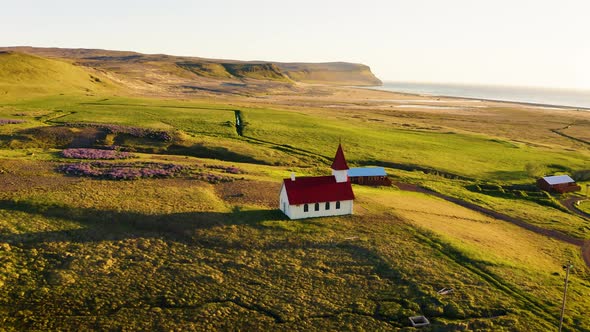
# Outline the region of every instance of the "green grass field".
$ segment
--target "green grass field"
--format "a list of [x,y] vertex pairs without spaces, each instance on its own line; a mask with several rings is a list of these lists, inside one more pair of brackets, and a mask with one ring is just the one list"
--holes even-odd
[[[294,171],[299,175],[325,175],[340,139],[350,165],[383,165],[393,180],[416,184],[579,239],[590,239],[590,222],[564,209],[555,197],[535,196],[536,189],[513,189],[535,181],[525,170],[526,163],[544,164],[549,170],[567,173],[588,168],[590,151],[520,143],[511,139],[443,127],[406,128],[379,121],[369,122],[338,110],[275,105],[255,105],[256,101],[240,99],[192,100],[115,96],[109,83],[89,94],[85,89],[95,85],[74,65],[56,62],[44,66],[68,73],[65,95],[60,95],[61,84],[43,86],[42,96],[27,97],[18,88],[0,97],[0,119],[24,120],[20,123],[0,125],[0,324],[7,330],[389,330],[410,329],[408,316],[427,315],[435,330],[547,331],[557,329],[564,273],[561,267],[568,260],[574,264],[565,321],[565,331],[590,331],[586,308],[590,307],[590,276],[579,247],[542,236],[429,195],[388,188],[355,187],[355,212],[353,216],[289,221],[276,209],[281,180]],[[63,175],[57,167],[71,161],[59,154],[67,147],[102,147],[114,144],[136,155],[130,162],[174,162],[192,170],[172,178],[120,181]],[[138,127],[171,133],[169,141],[79,125],[85,123]],[[236,134],[234,110],[241,110],[247,124],[243,138]],[[225,177],[226,182],[211,182],[197,176],[200,171]],[[37,85],[46,77],[25,75],[23,79]],[[239,167],[241,173],[223,173],[224,167]],[[445,296],[436,292],[445,287],[455,290]],[[0,84],[22,86],[17,81]]]
[[[572,260],[577,268],[572,280],[568,323],[588,330],[584,318],[590,284],[577,248],[553,241],[429,196],[386,189],[354,187],[358,197],[355,217],[286,221],[274,208],[278,188],[275,176],[264,175],[273,167],[241,165],[248,173],[227,184],[212,185],[188,179],[113,181],[68,177],[56,173],[50,164],[25,156],[19,162],[3,159],[0,167],[9,171],[0,201],[3,254],[2,302],[13,304],[0,315],[6,327],[42,329],[75,328],[192,329],[241,327],[245,329],[276,328],[314,329],[337,328],[393,329],[405,326],[409,315],[425,314],[442,329],[551,329],[558,311],[561,280],[560,261]],[[441,297],[436,291],[444,287],[454,288],[455,292]],[[206,161],[189,158],[188,164]]]
[[588,213],[590,213],[590,201],[582,201],[577,207],[582,211]]
[[[87,101],[70,102],[64,103],[54,99],[35,100],[26,104],[7,104],[0,111],[0,116],[10,116],[15,107],[25,114],[28,108],[31,113],[40,111],[37,105],[50,105],[45,111],[46,124],[56,125],[71,122],[94,122],[141,126],[181,131],[190,137],[189,142],[206,142],[212,139],[219,145],[238,145],[244,148],[252,143],[238,137],[233,126],[233,109],[240,109],[247,117],[248,126],[245,135],[255,140],[256,149],[247,151],[249,157],[272,164],[281,162],[286,152],[279,149],[285,145],[298,148],[297,153],[331,158],[334,142],[342,139],[351,163],[360,165],[367,164],[395,164],[417,165],[476,179],[504,181],[531,181],[524,170],[527,163],[551,163],[558,169],[583,170],[589,158],[587,151],[560,151],[556,149],[536,148],[482,136],[445,132],[408,130],[391,128],[386,125],[363,122],[334,116],[328,113],[314,115],[284,110],[235,105],[170,101],[172,100],[145,99],[139,100],[115,98],[101,99],[88,98]],[[38,120],[24,115],[23,119]],[[326,120],[318,122],[318,117]]]

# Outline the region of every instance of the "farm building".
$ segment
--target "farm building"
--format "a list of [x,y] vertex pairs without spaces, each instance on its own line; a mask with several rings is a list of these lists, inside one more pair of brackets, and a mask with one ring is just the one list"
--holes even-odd
[[348,171],[348,176],[351,183],[355,184],[377,186],[390,186],[391,182],[388,177],[383,167],[364,167],[362,168],[350,168]]
[[559,175],[557,176],[549,176],[541,178],[537,180],[537,186],[542,190],[550,192],[566,193],[569,192],[577,191],[581,189],[570,176],[566,175]]
[[328,176],[308,177],[297,177],[293,173],[289,179],[284,179],[280,194],[279,209],[291,219],[298,219],[314,217],[319,217],[343,215],[348,215],[353,213],[353,205],[354,195],[351,184],[348,178],[348,168],[341,145],[339,145],[336,155],[332,164],[332,175]]

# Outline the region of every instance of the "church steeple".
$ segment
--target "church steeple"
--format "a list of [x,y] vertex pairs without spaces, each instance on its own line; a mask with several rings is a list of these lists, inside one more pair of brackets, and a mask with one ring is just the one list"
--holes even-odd
[[347,171],[349,168],[346,162],[341,144],[339,144],[334,160],[331,167],[332,169],[332,173],[336,178],[336,182],[348,182],[348,173]]
[[343,151],[341,144],[339,144],[334,160],[331,167],[334,170],[348,170],[349,168],[345,159]]

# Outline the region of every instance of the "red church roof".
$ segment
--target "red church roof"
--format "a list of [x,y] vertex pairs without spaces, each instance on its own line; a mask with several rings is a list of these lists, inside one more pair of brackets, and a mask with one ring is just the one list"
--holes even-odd
[[354,200],[354,194],[350,182],[337,183],[334,176],[321,176],[319,177],[297,177],[294,182],[290,178],[283,181],[287,194],[288,198],[290,204],[300,204],[337,201]]
[[340,144],[339,144],[333,163],[331,167],[334,170],[348,170],[349,168],[346,162],[342,148]]

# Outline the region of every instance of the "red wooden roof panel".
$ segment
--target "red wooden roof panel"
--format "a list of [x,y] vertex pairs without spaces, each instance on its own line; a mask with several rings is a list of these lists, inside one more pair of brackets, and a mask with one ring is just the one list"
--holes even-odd
[[293,182],[290,178],[283,180],[289,201],[290,204],[301,204],[334,201],[354,200],[354,195],[350,182],[337,183],[334,176],[321,176],[319,177],[298,177]]

